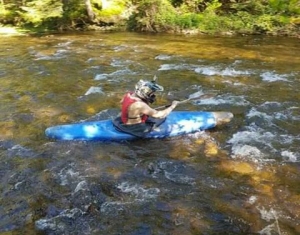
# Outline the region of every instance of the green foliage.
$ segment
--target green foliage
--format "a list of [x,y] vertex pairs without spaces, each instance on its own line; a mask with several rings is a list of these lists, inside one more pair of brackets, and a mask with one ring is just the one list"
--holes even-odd
[[204,0],[187,0],[183,1],[171,1],[172,5],[175,7],[179,8],[182,13],[195,13],[199,12],[199,5],[204,2],[206,1]]
[[109,7],[110,8],[105,9],[101,8],[100,9],[96,9],[94,8],[95,13],[99,16],[109,17],[119,15],[123,13],[121,12],[124,12],[126,8],[126,1],[122,0],[114,0],[116,1],[112,1]]
[[4,21],[8,21],[11,22],[13,20],[14,16],[11,11],[6,10],[4,7],[1,7],[0,10],[0,22]]
[[239,12],[241,11],[245,11],[253,15],[255,15],[264,14],[268,9],[268,3],[267,5],[266,1],[250,0],[248,0],[241,3],[239,2],[232,4],[232,8]]
[[84,1],[80,0],[68,0],[67,2],[66,0],[64,5],[63,3],[63,17],[71,21],[82,18],[82,17],[86,17],[86,11]]
[[203,32],[210,33],[220,32],[224,32],[232,30],[232,24],[234,23],[230,18],[222,16],[218,16],[215,14],[209,13],[204,13],[201,18],[202,18],[201,25],[200,23],[198,29]]
[[254,27],[255,31],[260,32],[271,32],[275,30],[274,19],[273,21],[273,16],[268,15],[264,14],[259,16],[258,16],[254,25]]
[[275,14],[277,13],[294,14],[300,14],[300,4],[299,0],[269,0],[269,4]]
[[90,24],[106,25],[115,24],[126,15],[130,19],[123,24],[127,23],[129,30],[156,32],[169,31],[179,31],[193,29],[207,33],[229,31],[235,32],[256,33],[269,33],[293,30],[299,34],[300,20],[300,0],[107,0],[107,5],[102,5],[104,0],[90,0],[90,4],[85,4],[87,0],[0,0],[0,24],[12,24],[18,26],[22,25],[37,28],[41,27],[61,30],[83,28]]
[[34,26],[39,26],[44,21],[50,18],[54,18],[59,17],[62,15],[62,4],[59,2],[51,0],[42,0],[44,1],[38,0],[40,1],[34,1],[28,2],[25,6],[21,6],[19,11],[18,12],[19,16],[21,16],[24,21],[28,24],[28,23],[33,25]]
[[15,10],[15,4],[11,3],[4,4],[0,3],[0,23],[9,24],[13,24],[17,25],[19,21],[18,15]]
[[136,11],[130,18],[128,22],[129,29],[134,30],[143,31],[158,32],[166,30],[173,27],[176,16],[175,10],[170,3],[166,0],[142,0],[139,4]]
[[300,4],[299,0],[291,0],[289,1],[289,5],[288,9],[290,13],[291,12],[293,14],[297,15],[299,18],[300,12]]
[[218,9],[222,6],[222,2],[221,4],[218,0],[211,0],[213,1],[209,2],[206,4],[207,6],[204,12],[204,13],[209,14],[215,14]]
[[183,29],[196,28],[198,28],[203,21],[204,16],[200,14],[192,13],[186,13],[184,14],[180,15],[179,14],[177,18],[176,16],[176,21],[175,21],[178,26]]

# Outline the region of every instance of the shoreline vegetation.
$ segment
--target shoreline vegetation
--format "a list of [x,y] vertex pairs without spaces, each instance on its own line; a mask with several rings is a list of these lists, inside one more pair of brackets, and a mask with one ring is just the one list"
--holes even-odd
[[249,35],[257,34],[262,35],[295,37],[300,38],[300,0],[13,0],[0,0],[0,35],[19,35],[77,31],[126,31],[160,33],[187,34],[238,35],[236,34]]

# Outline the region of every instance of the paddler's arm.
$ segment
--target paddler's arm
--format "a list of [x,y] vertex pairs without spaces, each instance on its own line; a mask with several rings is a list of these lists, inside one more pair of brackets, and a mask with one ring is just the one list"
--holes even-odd
[[134,103],[134,104],[140,113],[141,114],[145,114],[151,117],[160,119],[164,118],[171,113],[172,110],[176,107],[179,102],[180,101],[174,101],[173,100],[172,105],[165,109],[161,110],[157,110],[153,109],[149,106],[146,104],[142,102],[138,102]]

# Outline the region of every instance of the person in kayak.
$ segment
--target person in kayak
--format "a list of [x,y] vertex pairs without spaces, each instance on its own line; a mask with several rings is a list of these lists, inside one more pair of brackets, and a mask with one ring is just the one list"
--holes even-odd
[[155,127],[159,126],[177,105],[180,101],[173,101],[171,105],[162,110],[157,110],[150,107],[149,105],[155,102],[156,98],[155,92],[164,90],[162,86],[158,85],[155,81],[148,81],[140,80],[135,86],[135,91],[126,93],[121,102],[122,105],[121,110],[121,117],[114,120],[114,124],[116,128],[122,131],[139,137],[143,137]]

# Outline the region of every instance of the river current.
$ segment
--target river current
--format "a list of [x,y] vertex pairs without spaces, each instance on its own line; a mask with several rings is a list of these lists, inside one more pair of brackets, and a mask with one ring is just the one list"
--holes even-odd
[[[136,33],[93,33],[57,34],[42,36],[0,36],[0,234],[73,234],[153,235],[236,234],[300,235],[300,92],[300,40],[295,38],[278,38],[262,36],[240,36],[232,37],[134,34]],[[57,141],[46,138],[44,131],[48,126],[92,120],[111,118],[119,112],[121,98],[126,91],[132,90],[139,79],[151,80],[155,76],[165,90],[157,96],[156,106],[168,104],[173,100],[183,100],[193,93],[214,94],[205,99],[194,100],[178,106],[178,110],[230,111],[235,115],[231,123],[213,129],[181,137],[159,140],[140,140],[119,143],[76,141]]]

